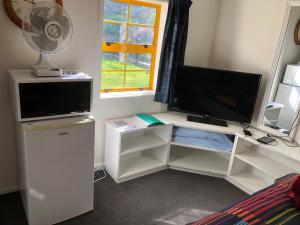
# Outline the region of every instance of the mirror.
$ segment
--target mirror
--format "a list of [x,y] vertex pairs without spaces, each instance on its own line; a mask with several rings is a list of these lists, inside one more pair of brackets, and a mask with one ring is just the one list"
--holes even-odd
[[293,131],[297,124],[300,102],[300,46],[300,42],[297,43],[299,36],[300,4],[300,2],[289,1],[287,7],[285,19],[282,30],[277,52],[270,77],[271,76],[267,90],[264,104],[262,108],[260,123],[267,128],[271,128],[276,134],[280,133],[288,135]]

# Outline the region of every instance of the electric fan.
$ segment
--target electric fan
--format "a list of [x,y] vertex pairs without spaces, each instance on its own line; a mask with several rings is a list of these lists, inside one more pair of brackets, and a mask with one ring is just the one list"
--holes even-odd
[[72,38],[73,30],[72,24],[70,18],[67,13],[62,7],[57,4],[53,2],[44,1],[33,5],[31,9],[27,12],[22,25],[23,34],[27,42],[32,48],[40,53],[40,56],[38,62],[32,66],[32,73],[36,76],[41,77],[58,76],[62,76],[62,69],[49,63],[48,54],[55,54],[61,51],[67,47],[70,42]]

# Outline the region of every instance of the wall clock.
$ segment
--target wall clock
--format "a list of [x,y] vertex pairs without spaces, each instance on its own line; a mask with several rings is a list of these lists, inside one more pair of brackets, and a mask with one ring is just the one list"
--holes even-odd
[[[15,24],[21,28],[22,28],[23,19],[25,16],[28,10],[32,5],[45,0],[4,0],[4,5],[7,13],[9,17]],[[55,2],[61,6],[63,6],[63,0],[49,0]]]
[[296,45],[300,45],[300,20],[299,20],[296,25],[295,27],[294,34],[294,40]]

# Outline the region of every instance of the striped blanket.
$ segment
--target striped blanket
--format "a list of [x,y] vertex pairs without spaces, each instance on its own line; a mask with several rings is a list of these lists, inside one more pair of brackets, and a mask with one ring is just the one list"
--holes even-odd
[[300,212],[294,206],[294,202],[288,195],[291,189],[291,186],[297,175],[298,174],[291,174],[277,180],[275,184],[252,195],[224,210],[211,215],[189,225],[300,225]]

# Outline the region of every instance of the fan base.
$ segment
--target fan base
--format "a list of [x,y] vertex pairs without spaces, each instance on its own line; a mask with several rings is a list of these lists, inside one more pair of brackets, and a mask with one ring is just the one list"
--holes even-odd
[[62,76],[62,69],[60,68],[38,68],[34,66],[32,68],[32,73],[34,76],[41,77],[57,77]]

